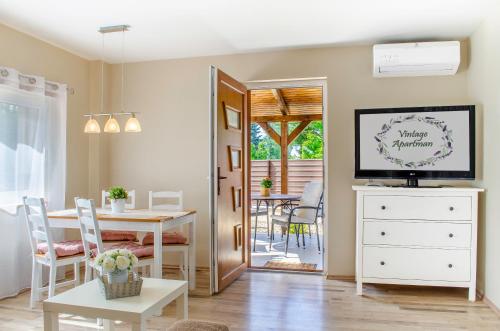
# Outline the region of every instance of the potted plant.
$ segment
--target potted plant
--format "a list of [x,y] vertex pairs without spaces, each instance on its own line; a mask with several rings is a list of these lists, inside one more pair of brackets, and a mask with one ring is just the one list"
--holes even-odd
[[262,196],[269,196],[270,194],[270,190],[272,187],[272,183],[273,185],[271,178],[267,177],[266,177],[262,179],[260,185],[260,191]]
[[101,271],[101,274],[108,274],[108,283],[112,284],[115,283],[126,283],[128,280],[128,275],[130,270],[138,263],[138,259],[130,250],[124,249],[113,249],[104,252],[98,255],[95,259],[95,263]]
[[111,202],[112,213],[123,213],[125,209],[125,204],[127,197],[128,199],[128,194],[126,190],[122,187],[116,186],[117,187],[112,187],[108,190],[109,196],[109,198]]

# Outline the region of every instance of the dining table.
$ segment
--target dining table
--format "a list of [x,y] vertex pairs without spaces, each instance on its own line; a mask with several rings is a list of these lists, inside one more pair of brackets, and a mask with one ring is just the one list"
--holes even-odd
[[[194,291],[196,284],[196,211],[192,210],[184,211],[172,211],[141,209],[127,209],[122,213],[112,213],[111,209],[97,208],[96,214],[100,229],[101,230],[136,231],[140,242],[148,232],[152,232],[154,239],[154,260],[152,277],[157,278],[162,278],[163,255],[162,246],[162,232],[188,225],[189,264],[189,288]],[[53,211],[48,213],[49,226],[53,228],[72,229],[80,229],[80,227],[76,209],[65,209],[67,210]]]
[[258,219],[259,209],[263,201],[266,203],[266,210],[268,210],[270,204],[273,209],[275,202],[280,202],[278,203],[285,204],[290,210],[294,201],[295,202],[300,201],[301,197],[300,195],[288,194],[277,194],[263,195],[259,193],[252,193],[251,196],[252,201],[255,201],[256,205],[255,220],[255,226],[253,246],[254,253],[256,249],[256,245],[257,225]]

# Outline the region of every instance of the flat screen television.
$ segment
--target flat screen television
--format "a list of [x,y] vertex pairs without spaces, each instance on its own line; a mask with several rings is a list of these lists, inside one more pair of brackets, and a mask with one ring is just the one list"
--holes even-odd
[[471,105],[447,106],[398,108],[355,109],[355,178],[382,179],[407,179],[408,186],[418,186],[418,179],[475,179],[475,106]]

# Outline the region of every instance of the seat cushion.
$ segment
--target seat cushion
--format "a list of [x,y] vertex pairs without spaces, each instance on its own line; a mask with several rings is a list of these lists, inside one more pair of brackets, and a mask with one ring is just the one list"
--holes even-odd
[[[104,244],[104,251],[115,249],[126,249],[131,251],[137,258],[153,256],[154,254],[154,250],[153,246],[148,246],[142,245],[138,243],[129,241],[131,242],[109,243]],[[97,256],[97,248],[93,248],[91,253],[92,257]]]
[[[67,241],[63,241],[54,243],[54,249],[57,257],[70,256],[80,254],[84,252],[84,248],[83,244],[81,240],[69,240]],[[48,243],[38,243],[37,248],[38,254],[46,254],[48,251]]]
[[103,241],[133,241],[137,240],[137,233],[132,231],[111,231],[107,230],[109,231],[101,231],[101,237]]
[[[165,244],[185,244],[187,241],[187,239],[182,233],[178,232],[163,232],[162,237],[162,243]],[[154,243],[154,234],[152,233],[147,233],[143,240],[143,245],[150,245]]]
[[182,321],[178,321],[174,323],[171,327],[167,328],[167,331],[229,331],[229,329],[226,325],[218,323],[210,322],[206,321],[190,320],[184,320]]
[[[288,224],[289,216],[290,215],[287,214],[283,215],[272,215],[272,219],[274,222],[275,223]],[[296,216],[292,216],[292,223],[315,224],[314,223],[314,218],[312,219],[308,219]]]

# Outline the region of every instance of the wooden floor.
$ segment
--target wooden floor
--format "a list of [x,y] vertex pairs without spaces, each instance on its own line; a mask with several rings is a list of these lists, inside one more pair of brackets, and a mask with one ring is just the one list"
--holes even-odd
[[[487,306],[482,302],[469,303],[466,299],[466,291],[461,289],[450,289],[423,287],[366,286],[364,297],[355,296],[355,283],[344,281],[324,280],[322,276],[263,272],[248,272],[221,294],[211,297],[204,296],[209,275],[205,272],[199,275],[201,287],[189,300],[189,313],[191,318],[224,322],[233,330],[385,330],[500,330],[500,318]],[[39,308],[32,310],[28,308],[29,292],[25,292],[17,297],[0,301],[0,331],[42,330],[42,315]],[[96,330],[95,322],[75,316],[61,316],[61,330]],[[151,319],[148,324],[148,330],[162,330],[173,321],[176,306],[172,305],[165,309],[163,316]],[[116,324],[116,330],[129,330],[129,326],[125,324]]]

